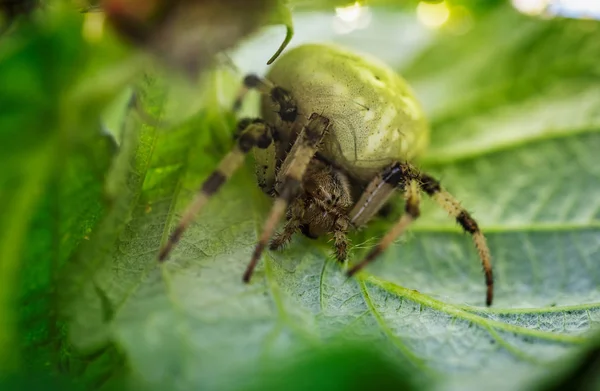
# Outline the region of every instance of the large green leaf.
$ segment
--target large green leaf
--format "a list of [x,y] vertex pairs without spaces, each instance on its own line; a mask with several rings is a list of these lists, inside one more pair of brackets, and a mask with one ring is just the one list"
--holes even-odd
[[[123,58],[124,49],[108,38],[103,46],[82,37],[82,19],[79,13],[59,3],[49,10],[45,19],[25,22],[9,36],[4,37],[0,49],[0,154],[3,158],[0,167],[0,200],[2,207],[0,226],[4,233],[0,239],[0,369],[4,376],[24,366],[30,372],[46,377],[49,369],[70,369],[71,373],[98,372],[89,377],[92,382],[105,375],[108,362],[77,356],[65,341],[66,327],[60,316],[57,284],[66,265],[82,242],[87,241],[96,224],[104,216],[107,197],[105,186],[108,172],[117,149],[115,142],[101,127],[99,112],[131,79],[138,69],[135,60],[113,65]],[[112,358],[118,356],[113,348],[104,351]]]
[[[250,164],[235,175],[187,232],[167,264],[160,268],[156,262],[157,251],[197,188],[231,144],[230,135],[234,121],[215,97],[200,114],[173,128],[152,127],[131,116],[131,127],[140,134],[138,147],[129,157],[129,195],[98,232],[89,251],[80,251],[78,270],[74,271],[68,303],[73,342],[81,348],[95,348],[112,340],[121,347],[137,380],[168,389],[227,389],[258,381],[262,368],[341,341],[362,341],[380,349],[418,377],[437,381],[440,389],[479,389],[483,381],[491,389],[522,389],[553,369],[551,365],[587,343],[586,333],[600,317],[597,264],[600,254],[598,189],[600,170],[595,155],[600,146],[600,80],[595,60],[600,52],[597,23],[528,20],[504,9],[489,15],[467,36],[442,40],[423,54],[407,72],[430,113],[434,131],[430,155],[422,160],[423,168],[440,176],[445,184],[479,220],[489,240],[496,274],[496,304],[490,309],[483,307],[485,285],[475,251],[468,237],[429,201],[425,201],[423,217],[412,230],[364,273],[353,279],[346,279],[340,266],[333,261],[328,243],[299,237],[283,252],[267,252],[250,285],[240,280],[271,201],[256,187]],[[141,102],[159,119],[167,115],[162,110],[179,97],[162,93],[163,87],[152,79],[145,84]],[[360,258],[389,225],[378,221],[369,229],[355,235],[351,262]],[[214,72],[203,87],[216,96],[232,96],[234,84],[223,72]]]

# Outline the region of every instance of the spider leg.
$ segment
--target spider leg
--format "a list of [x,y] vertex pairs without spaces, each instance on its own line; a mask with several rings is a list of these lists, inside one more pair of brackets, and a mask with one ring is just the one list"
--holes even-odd
[[241,107],[242,102],[247,93],[252,89],[259,91],[262,94],[270,96],[273,101],[279,106],[279,117],[285,122],[291,123],[296,120],[298,113],[297,105],[290,92],[281,87],[275,85],[266,79],[261,78],[254,74],[250,74],[244,77],[243,85],[234,102],[233,109],[234,111],[238,111]]
[[294,99],[291,93],[285,89],[275,85],[268,80],[253,74],[248,74],[243,81],[243,86],[238,94],[233,107],[234,111],[238,111],[246,94],[252,89],[256,90],[263,95],[268,96],[275,106],[273,110],[278,113],[279,119],[273,123],[273,136],[274,144],[268,149],[254,150],[256,161],[267,162],[267,165],[256,165],[256,173],[261,189],[267,194],[272,195],[274,191],[274,186],[275,176],[270,174],[280,171],[279,164],[285,160],[290,148],[294,143],[298,135],[306,123],[306,118],[298,115],[298,108]]
[[296,199],[292,204],[290,208],[291,215],[282,232],[276,235],[270,244],[269,248],[272,250],[276,250],[281,248],[287,244],[291,239],[294,233],[299,229],[304,212],[304,204],[300,199]]
[[357,228],[362,226],[372,219],[385,205],[389,198],[396,190],[398,185],[403,185],[410,174],[402,171],[402,167],[395,162],[374,178],[363,192],[360,198],[355,204],[354,208],[349,212],[350,223]]
[[278,222],[285,214],[288,204],[301,192],[302,186],[302,180],[307,168],[319,145],[329,125],[328,119],[313,112],[308,122],[301,132],[282,165],[278,177],[281,178],[276,187],[277,196],[270,213],[263,227],[262,233],[256,246],[251,259],[243,276],[243,281],[247,283],[250,279],[254,269],[266,245],[273,233]]
[[406,200],[405,209],[406,214],[402,216],[396,225],[388,232],[377,246],[367,256],[364,260],[349,270],[348,275],[352,275],[372,261],[392,243],[395,238],[402,234],[408,225],[419,216],[418,197],[411,195],[416,182],[418,189],[426,193],[452,217],[460,224],[463,229],[471,235],[483,267],[487,289],[486,296],[486,304],[491,306],[493,299],[493,274],[491,264],[491,255],[485,239],[476,222],[452,195],[442,188],[437,180],[426,174],[421,173],[408,163],[394,163],[371,182],[349,215],[352,224],[357,227],[364,224],[373,217],[393,192],[395,187],[404,187]]
[[386,234],[377,245],[377,246],[372,249],[362,261],[348,270],[347,275],[351,276],[373,261],[392,244],[395,239],[402,234],[411,223],[419,217],[420,213],[419,205],[420,203],[420,198],[419,185],[417,179],[409,179],[404,187],[405,201],[405,214],[402,215],[398,221]]
[[348,242],[347,233],[349,225],[348,221],[346,219],[338,218],[335,223],[333,236],[334,240],[336,258],[339,262],[343,263],[346,261],[347,255]]
[[493,299],[493,275],[491,263],[491,255],[486,240],[477,223],[473,218],[460,204],[452,195],[441,187],[439,181],[428,175],[422,174],[420,180],[422,189],[426,193],[452,217],[459,223],[465,232],[471,234],[475,246],[478,252],[483,268],[487,288],[486,299],[486,305],[491,306]]
[[239,90],[233,105],[233,111],[239,111],[242,105],[244,99],[250,90],[256,90],[262,94],[268,95],[270,91],[274,86],[271,82],[258,76],[254,74],[248,74],[244,77],[242,86]]
[[268,148],[272,142],[272,128],[260,120],[242,120],[239,127],[243,127],[236,138],[237,143],[232,150],[223,158],[214,172],[205,180],[194,199],[184,213],[177,226],[159,253],[159,261],[164,261],[189,225],[208,201],[233,174],[242,164],[246,155],[254,146],[263,149]]

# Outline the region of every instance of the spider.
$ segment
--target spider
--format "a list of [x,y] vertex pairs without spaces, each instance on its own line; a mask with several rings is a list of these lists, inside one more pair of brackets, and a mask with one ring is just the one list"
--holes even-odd
[[377,59],[328,44],[305,44],[289,51],[276,61],[264,79],[254,75],[247,75],[234,107],[238,109],[246,93],[251,89],[258,90],[262,96],[261,118],[240,120],[235,135],[236,145],[221,161],[218,167],[205,181],[159,254],[159,261],[164,261],[189,225],[207,202],[243,163],[246,154],[253,150],[256,164],[256,177],[260,188],[275,200],[243,277],[244,282],[248,282],[279,221],[285,216],[287,220],[281,232],[271,240],[270,250],[280,249],[298,231],[311,238],[332,234],[337,261],[345,262],[347,255],[348,231],[365,225],[386,205],[393,194],[400,191],[404,197],[404,213],[363,260],[347,270],[350,277],[373,261],[395,241],[420,214],[420,194],[425,193],[444,209],[472,238],[482,263],[487,287],[486,304],[491,305],[493,298],[493,282],[490,253],[484,236],[475,221],[453,196],[441,187],[439,181],[418,169],[410,162],[425,150],[429,140],[428,126],[421,107],[405,80]]

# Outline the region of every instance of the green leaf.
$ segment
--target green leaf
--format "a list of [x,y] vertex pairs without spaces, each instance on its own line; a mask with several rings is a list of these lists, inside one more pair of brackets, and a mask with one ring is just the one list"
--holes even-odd
[[598,340],[598,334],[596,333],[595,337],[582,352],[578,352],[571,357],[565,365],[554,365],[556,370],[536,387],[536,390],[545,391],[556,391],[565,389],[582,390],[597,390],[600,386],[600,378],[598,369],[600,368],[600,350]]
[[[97,348],[111,341],[121,348],[136,379],[159,389],[235,389],[260,380],[261,369],[309,352],[352,340],[367,343],[397,360],[397,365],[421,380],[435,381],[440,389],[479,389],[483,382],[491,389],[523,389],[551,371],[549,364],[567,357],[588,342],[587,332],[600,320],[600,300],[598,267],[600,223],[597,152],[600,147],[600,86],[598,25],[582,21],[547,21],[527,19],[505,8],[486,16],[469,35],[440,39],[406,71],[430,114],[433,127],[431,153],[421,161],[423,168],[441,177],[446,187],[476,216],[489,241],[496,275],[496,302],[491,309],[483,307],[485,287],[477,256],[469,237],[431,203],[425,200],[422,218],[410,232],[356,279],[346,279],[326,240],[313,241],[298,236],[284,252],[266,252],[250,286],[240,280],[271,201],[257,189],[250,163],[235,175],[188,230],[168,262],[159,268],[155,256],[202,180],[213,170],[219,159],[230,147],[234,120],[216,97],[197,115],[173,127],[152,127],[133,114],[127,120],[139,139],[127,158],[121,157],[127,195],[110,212],[88,247],[81,250],[70,280],[66,307],[71,319],[71,340],[82,349]],[[140,102],[159,119],[173,99],[155,79],[145,82]],[[381,220],[355,236],[351,262],[356,262],[376,241],[390,224]],[[234,82],[222,72],[214,72],[203,87],[215,96],[232,95]]]
[[[56,114],[62,110],[63,88],[68,88],[70,84],[61,71],[66,70],[76,79],[84,48],[80,37],[70,37],[66,31],[79,28],[77,22],[68,17],[61,20],[65,28],[57,30],[53,25],[29,26],[20,37],[3,46],[0,55],[0,83],[3,87],[0,96],[0,126],[1,132],[0,153],[3,157],[0,178],[0,201],[6,210],[1,213],[0,225],[5,233],[0,240],[0,254],[1,262],[0,302],[2,338],[0,342],[0,364],[5,368],[17,365],[15,341],[16,318],[10,311],[15,300],[15,283],[19,275],[21,254],[24,249],[31,255],[49,254],[38,264],[45,264],[40,268],[49,268],[52,264],[51,248],[46,247],[47,232],[31,235],[35,242],[30,246],[25,246],[28,227],[40,203],[46,201],[59,191],[70,191],[71,187],[50,190],[52,195],[45,193],[51,188],[55,171],[65,168],[63,158],[56,152],[67,149],[78,142],[69,140],[74,129]],[[26,289],[34,290],[37,285],[48,284],[48,279],[32,272],[31,278],[27,280]],[[97,143],[99,160],[96,164],[101,165],[104,152]],[[91,134],[83,132],[77,139],[92,138]],[[43,61],[44,55],[49,52],[53,54],[47,62]],[[74,243],[67,243],[66,248],[71,247]],[[46,216],[47,222],[53,218]],[[80,227],[70,227],[75,231]],[[81,161],[74,164],[81,166]]]
[[59,315],[58,285],[65,267],[81,243],[86,241],[105,211],[105,180],[116,150],[115,141],[101,129],[98,113],[129,81],[137,68],[130,60],[107,70],[107,65],[121,59],[125,51],[109,39],[106,46],[100,47],[83,39],[81,15],[60,3],[47,12],[46,18],[25,23],[1,44],[0,56],[0,153],[3,157],[0,172],[0,201],[3,207],[0,217],[0,227],[5,233],[0,239],[0,363],[3,374],[15,372],[22,366],[33,373],[42,373],[52,369],[71,367],[75,374],[77,365],[82,371],[93,361],[77,357],[65,341],[66,325]]
[[351,343],[343,346],[330,346],[312,351],[307,354],[284,362],[278,362],[264,371],[260,374],[262,381],[255,385],[249,384],[246,390],[316,390],[331,391],[336,390],[345,391],[352,390],[377,389],[416,390],[418,386],[413,380],[411,374],[400,365],[371,347]]

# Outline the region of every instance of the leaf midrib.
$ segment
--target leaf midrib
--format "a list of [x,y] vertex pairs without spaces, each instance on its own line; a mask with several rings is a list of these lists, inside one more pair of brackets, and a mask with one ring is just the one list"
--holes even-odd
[[487,312],[484,308],[460,306],[440,301],[424,294],[381,279],[363,272],[358,278],[362,281],[368,282],[385,290],[424,306],[471,322],[484,328],[491,327],[495,330],[505,331],[550,341],[572,344],[582,344],[586,342],[587,338],[580,336],[553,333],[545,331],[529,329],[521,326],[513,325],[495,320],[485,318],[474,312],[470,312],[469,309],[475,309],[479,312]]

